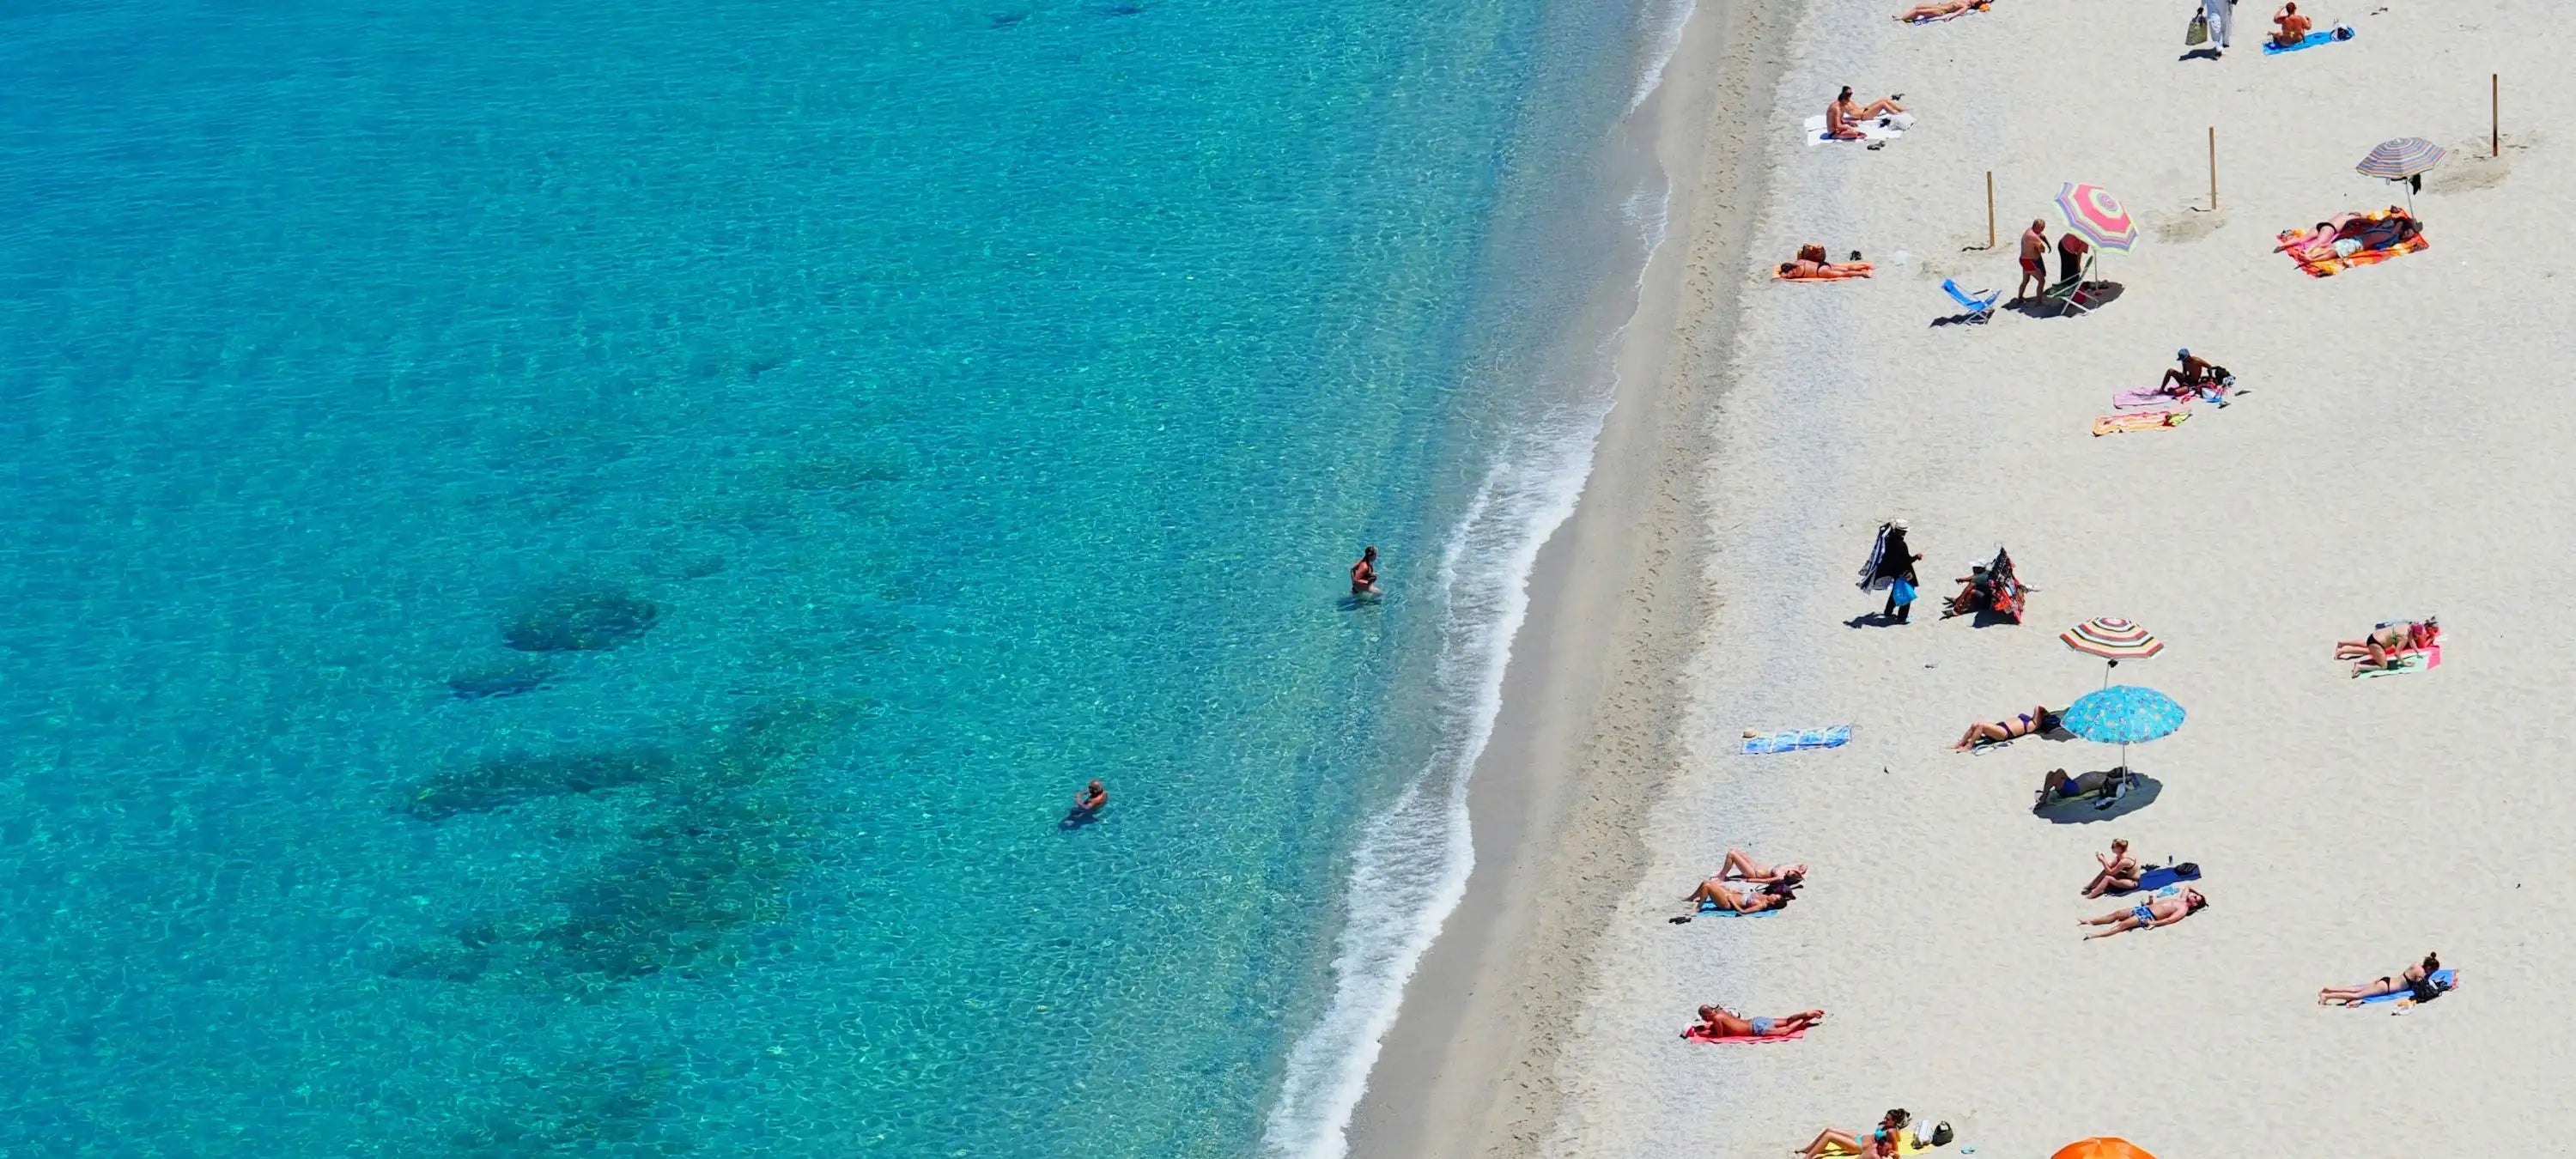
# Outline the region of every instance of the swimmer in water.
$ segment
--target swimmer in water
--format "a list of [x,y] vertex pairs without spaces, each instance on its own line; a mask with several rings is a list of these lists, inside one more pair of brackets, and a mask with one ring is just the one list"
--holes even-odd
[[1362,557],[1350,567],[1352,596],[1374,596],[1382,594],[1376,582],[1377,574],[1375,564],[1378,552],[1374,546],[1369,546],[1364,549]]
[[1078,793],[1072,808],[1060,822],[1060,828],[1069,829],[1078,828],[1097,820],[1099,811],[1108,803],[1108,795],[1101,779],[1092,779],[1084,790]]

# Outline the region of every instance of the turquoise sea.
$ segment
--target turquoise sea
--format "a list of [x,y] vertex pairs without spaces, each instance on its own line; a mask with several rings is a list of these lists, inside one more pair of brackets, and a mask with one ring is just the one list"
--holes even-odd
[[[1599,176],[1679,11],[1651,1],[1409,0],[528,4],[27,0],[0,10],[0,876],[0,1155],[1328,1155],[1401,979],[1465,872],[1458,771],[1481,744],[1529,556],[1579,487],[1608,383],[1565,321],[1632,272],[1659,229],[1658,189]],[[1363,542],[1385,551],[1389,598],[1351,607],[1342,572]],[[1058,827],[1072,792],[1097,775],[1114,796],[1099,824]]]

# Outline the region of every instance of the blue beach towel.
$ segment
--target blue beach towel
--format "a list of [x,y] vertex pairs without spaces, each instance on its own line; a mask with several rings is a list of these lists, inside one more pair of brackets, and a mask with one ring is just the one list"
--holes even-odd
[[[2446,968],[2435,972],[2428,976],[2435,986],[2446,992],[2456,986],[2456,975],[2454,970]],[[2371,1004],[2394,1001],[2411,997],[2411,991],[2400,990],[2395,992],[2361,999],[2362,1004]]]
[[2166,888],[2180,884],[2200,881],[2202,876],[2195,865],[2195,871],[2187,876],[2180,874],[2173,866],[2150,868],[2142,872],[2139,885],[2131,890],[2109,890],[2109,896],[2122,896],[2133,893],[2158,893]]
[[2277,55],[2288,52],[2293,52],[2323,44],[2352,39],[2358,30],[2340,29],[2346,34],[2340,37],[2336,35],[2338,29],[2312,30],[2296,44],[2284,47],[2276,45],[2267,39],[2262,46],[2262,52],[2266,55]]
[[1842,725],[1823,728],[1785,731],[1744,737],[1741,752],[1748,755],[1761,755],[1803,750],[1839,747],[1851,740],[1852,725]]
[[1733,918],[1760,918],[1773,916],[1781,911],[1774,909],[1761,910],[1748,914],[1726,909],[1710,901],[1703,900],[1699,906],[1699,915]]

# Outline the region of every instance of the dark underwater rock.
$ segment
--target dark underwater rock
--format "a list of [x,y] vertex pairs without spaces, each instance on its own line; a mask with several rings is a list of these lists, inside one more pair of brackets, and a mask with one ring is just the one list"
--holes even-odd
[[642,635],[656,624],[662,612],[659,604],[618,591],[593,591],[561,594],[543,599],[504,626],[504,640],[510,648],[532,652],[598,651],[613,649]]
[[675,767],[669,756],[654,749],[556,756],[509,756],[479,763],[472,768],[439,774],[426,781],[404,807],[409,812],[434,823],[462,813],[490,811],[546,797],[587,794],[666,779]]
[[559,674],[550,666],[538,662],[449,677],[447,684],[455,698],[469,700],[515,696],[544,689],[553,683]]

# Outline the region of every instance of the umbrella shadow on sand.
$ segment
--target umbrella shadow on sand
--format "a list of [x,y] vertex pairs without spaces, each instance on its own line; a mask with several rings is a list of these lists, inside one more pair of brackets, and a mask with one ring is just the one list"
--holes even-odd
[[2153,804],[2160,794],[2162,784],[2154,778],[2130,771],[2129,787],[2116,797],[2094,796],[2054,799],[2033,807],[2033,814],[2054,824],[2080,824],[2119,819]]

